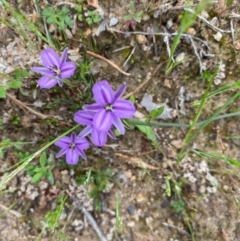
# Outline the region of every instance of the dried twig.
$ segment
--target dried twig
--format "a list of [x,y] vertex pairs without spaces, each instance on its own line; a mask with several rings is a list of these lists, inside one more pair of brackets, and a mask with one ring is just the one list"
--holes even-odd
[[145,168],[151,170],[159,170],[160,168],[161,167],[156,167],[148,164],[144,162],[141,158],[137,157],[133,157],[126,155],[124,155],[120,153],[115,153],[115,155],[119,156],[121,159],[129,163],[131,163],[137,165],[138,167]]
[[121,73],[127,76],[128,76],[132,75],[130,73],[126,73],[126,72],[120,69],[120,67],[111,61],[102,56],[97,54],[90,51],[86,51],[87,54],[91,56],[102,60],[106,62]]
[[80,203],[76,201],[74,201],[73,205],[82,212],[87,219],[90,224],[94,230],[97,234],[100,240],[103,241],[107,241],[107,240],[103,234],[94,218],[92,216],[86,209],[83,205],[83,204]]
[[22,214],[14,210],[8,209],[10,208],[3,206],[5,205],[0,204],[0,208],[4,210],[6,211],[4,212],[9,212],[10,213],[18,218],[21,218],[22,216]]
[[48,116],[36,111],[33,109],[27,106],[26,105],[26,104],[17,99],[12,95],[8,93],[6,94],[9,99],[10,99],[21,108],[24,110],[27,110],[37,116],[43,119],[45,119],[49,117],[50,116]]
[[194,50],[194,52],[197,57],[199,61],[200,74],[201,72],[202,74],[203,66],[202,61],[197,49],[197,48],[192,38],[189,38]]
[[190,234],[186,231],[180,228],[168,223],[164,222],[162,224],[167,227],[169,227],[175,229],[179,232],[188,236],[190,236]]

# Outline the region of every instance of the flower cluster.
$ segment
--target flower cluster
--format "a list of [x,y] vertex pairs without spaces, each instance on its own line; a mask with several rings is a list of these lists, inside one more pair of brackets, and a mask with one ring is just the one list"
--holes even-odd
[[[74,115],[74,121],[86,127],[77,135],[73,132],[70,137],[65,136],[56,141],[55,145],[61,148],[60,152],[56,156],[57,158],[66,155],[66,162],[71,165],[74,165],[78,163],[79,157],[86,159],[84,151],[89,148],[89,143],[85,137],[89,135],[92,143],[100,148],[106,144],[108,136],[113,139],[117,139],[112,130],[114,126],[119,131],[120,135],[125,133],[125,129],[121,119],[131,119],[136,111],[135,107],[131,101],[121,98],[126,90],[126,83],[121,84],[117,91],[114,91],[106,80],[102,80],[93,85],[93,96],[96,103],[83,105],[83,110],[77,111]],[[32,71],[39,73],[43,75],[38,81],[39,87],[49,89],[56,85],[63,86],[63,79],[71,77],[75,73],[76,65],[72,62],[68,62],[67,57],[68,49],[66,48],[60,58],[55,51],[51,49],[47,49],[41,52],[41,57],[44,67],[33,67]]]
[[84,105],[82,110],[77,111],[74,116],[74,120],[78,123],[82,125],[86,125],[85,129],[78,136],[82,138],[91,133],[91,139],[94,145],[101,147],[101,146],[105,145],[108,136],[115,140],[116,137],[112,131],[112,127],[115,126],[119,133],[124,134],[125,130],[124,126],[121,120],[123,118],[127,119],[131,119],[136,111],[135,107],[131,101],[125,100],[121,98],[124,93],[126,89],[126,84],[124,83],[114,92],[109,84],[105,79],[96,83],[93,87],[93,95],[96,103],[92,104]]

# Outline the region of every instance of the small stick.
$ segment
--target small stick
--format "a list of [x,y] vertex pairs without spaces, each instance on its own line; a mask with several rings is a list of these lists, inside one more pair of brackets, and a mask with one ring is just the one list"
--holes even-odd
[[121,73],[127,76],[128,76],[132,75],[130,73],[126,73],[126,72],[120,69],[120,67],[111,61],[102,56],[90,51],[86,51],[87,54],[91,56],[102,60],[106,62]]
[[38,116],[43,119],[49,118],[48,117],[48,116],[38,112],[31,108],[27,106],[22,102],[18,100],[12,95],[8,93],[6,94],[9,99],[10,99],[21,108],[25,110],[25,109],[34,114]]
[[73,202],[74,206],[78,209],[84,214],[88,221],[91,225],[94,230],[97,234],[100,240],[103,241],[107,241],[107,240],[98,226],[98,225],[95,220],[92,216],[81,203],[77,202]]
[[190,41],[193,47],[195,55],[196,55],[199,61],[200,72],[201,74],[203,70],[203,66],[201,58],[199,54],[196,46],[192,38],[190,38]]
[[190,234],[186,231],[180,228],[168,223],[164,222],[162,224],[167,227],[169,227],[175,229],[179,232],[188,236],[190,236]]
[[[12,210],[8,208],[1,204],[0,203],[0,208],[1,208],[6,211],[6,214],[8,212],[12,214],[18,218],[21,218],[22,216],[22,214],[14,210]],[[5,213],[1,214],[1,217],[3,214]]]

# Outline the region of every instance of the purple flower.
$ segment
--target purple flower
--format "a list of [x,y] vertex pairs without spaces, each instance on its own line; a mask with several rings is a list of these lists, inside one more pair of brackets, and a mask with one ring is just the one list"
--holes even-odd
[[82,110],[78,110],[74,115],[74,121],[80,124],[85,125],[86,125],[85,129],[82,130],[78,136],[80,138],[86,137],[87,135],[91,133],[91,139],[94,145],[98,146],[99,147],[104,146],[107,140],[107,136],[111,137],[112,139],[116,139],[115,135],[114,134],[110,129],[107,131],[97,131],[93,126],[93,121],[95,114],[96,113],[89,112]]
[[132,102],[128,100],[120,99],[124,93],[126,89],[126,83],[124,83],[118,88],[116,92],[114,92],[109,84],[106,80],[102,80],[95,84],[93,88],[93,93],[96,103],[83,106],[83,109],[90,112],[95,112],[93,120],[93,127],[98,131],[103,131],[108,132],[112,125],[113,124],[121,134],[125,134],[125,129],[123,123],[121,122],[121,118],[131,119],[135,113],[136,109]]
[[63,79],[71,77],[74,73],[76,66],[73,62],[66,62],[67,58],[68,48],[65,48],[63,52],[61,57],[58,56],[56,52],[52,49],[47,49],[42,51],[41,54],[42,64],[43,62],[44,67],[33,67],[30,69],[34,72],[39,73],[43,75],[38,81],[38,86],[39,84],[40,88],[44,88],[49,89],[58,84],[60,86],[64,85],[63,84]]
[[84,159],[86,159],[86,156],[83,150],[87,149],[89,148],[89,144],[86,138],[77,138],[75,133],[73,132],[71,135],[71,137],[65,136],[55,142],[55,145],[63,149],[61,151],[57,153],[56,158],[60,157],[66,154],[66,160],[67,164],[71,165],[75,165],[78,163],[79,157],[80,156]]

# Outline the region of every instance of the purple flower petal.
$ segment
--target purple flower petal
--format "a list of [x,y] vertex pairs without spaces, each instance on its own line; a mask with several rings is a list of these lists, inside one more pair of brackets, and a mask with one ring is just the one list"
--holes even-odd
[[82,150],[88,149],[89,147],[89,143],[86,138],[77,138],[75,142],[77,148],[80,147],[81,147]]
[[61,72],[60,77],[64,79],[64,78],[68,78],[72,76],[74,74],[76,67],[76,65],[72,62],[66,62],[62,64],[61,68]]
[[120,118],[114,115],[113,116],[113,124],[119,132],[123,135],[125,134],[125,129],[123,124]]
[[113,100],[114,96],[114,92],[109,84],[106,80],[104,80],[97,82],[93,87],[93,93],[95,101],[99,104],[102,105],[110,104]]
[[63,85],[63,81],[58,79],[57,82],[57,83],[61,88]]
[[79,138],[83,138],[87,136],[87,135],[91,133],[93,128],[92,125],[88,125],[90,126],[87,126],[80,132],[78,136]]
[[98,131],[95,129],[93,129],[91,135],[91,139],[94,145],[98,146],[99,147],[104,146],[107,140],[107,132],[102,132]]
[[66,62],[68,53],[68,48],[65,48],[60,59],[60,66],[62,69],[62,65]]
[[75,132],[72,132],[70,139],[71,137],[71,143],[75,143],[76,141],[76,137],[77,139]]
[[60,59],[56,52],[52,49],[46,49],[41,52],[41,57],[43,64],[45,67],[56,66],[58,68],[60,68]]
[[84,150],[83,152],[80,148],[78,151],[79,151],[79,155],[84,159],[86,160],[87,158],[84,152]]
[[126,84],[124,81],[124,83],[120,85],[120,86],[117,90],[114,95],[114,101],[115,101],[120,98],[123,97],[121,96],[125,93],[127,86],[126,88]]
[[85,125],[92,125],[92,122],[95,114],[94,113],[82,110],[77,111],[74,115],[74,121],[80,124]]
[[46,76],[44,76],[40,78],[37,83],[38,83],[39,87],[42,88],[49,89],[56,85],[58,82],[56,79],[53,79]]
[[112,130],[110,129],[107,134],[109,137],[115,140],[116,138],[116,137]]
[[79,155],[76,150],[69,149],[66,154],[66,160],[67,164],[71,165],[75,165],[77,164],[79,159]]
[[80,155],[81,156],[85,159],[86,159],[86,156],[83,150],[89,148],[89,143],[86,138],[78,138],[74,132],[72,132],[71,137],[65,136],[63,137],[55,143],[55,145],[60,147],[63,149],[55,156],[58,157],[59,157],[65,154],[66,154],[66,162],[71,165],[73,165],[77,164]]
[[120,118],[124,118],[131,119],[136,111],[136,109],[132,102],[128,100],[125,100],[121,99],[116,101],[115,101],[113,105],[112,104],[113,113]]
[[97,103],[93,103],[95,104],[88,104],[83,106],[83,110],[91,112],[97,112],[103,109],[104,107],[101,105]]
[[61,149],[56,155],[56,158],[58,158],[66,154],[66,152],[70,149],[67,148],[63,148],[65,149]]
[[104,109],[103,109],[99,111],[95,114],[93,121],[93,125],[96,130],[101,131],[108,131],[110,128],[112,124],[113,119],[112,114],[112,112],[108,111],[107,111]]
[[63,137],[54,143],[56,146],[63,148],[69,147],[69,146],[71,143],[71,138],[67,137],[69,136],[65,136]]
[[33,67],[30,69],[34,72],[42,74],[42,75],[55,76],[55,75],[52,71],[45,67]]

